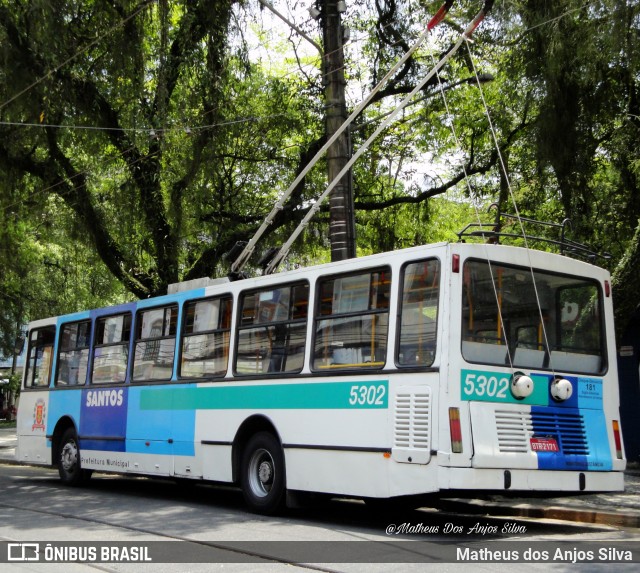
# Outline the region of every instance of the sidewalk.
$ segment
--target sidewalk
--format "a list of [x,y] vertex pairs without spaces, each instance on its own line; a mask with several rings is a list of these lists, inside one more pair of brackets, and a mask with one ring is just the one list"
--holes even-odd
[[[490,514],[512,517],[522,517],[552,519],[615,526],[626,528],[640,528],[640,467],[632,467],[625,472],[625,492],[552,497],[519,497],[513,498],[500,495],[488,495],[478,499],[467,499],[449,498],[440,500],[437,506],[445,510],[469,514]],[[15,450],[17,443],[15,428],[0,428],[0,463],[15,463]]]
[[444,499],[439,506],[443,509],[468,514],[489,514],[502,516],[553,519],[613,526],[625,528],[640,528],[640,468],[634,467],[625,470],[625,490],[621,492],[574,495],[560,495],[556,497],[509,497],[501,495],[487,495],[480,499]]

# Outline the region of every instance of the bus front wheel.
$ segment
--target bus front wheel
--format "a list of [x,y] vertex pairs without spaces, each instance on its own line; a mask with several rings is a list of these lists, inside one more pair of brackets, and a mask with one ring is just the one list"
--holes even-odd
[[75,486],[81,485],[87,481],[90,477],[92,472],[81,468],[81,463],[79,443],[75,430],[69,427],[63,434],[60,443],[58,462],[58,470],[61,481],[66,485]]
[[260,432],[251,437],[243,452],[241,468],[241,486],[245,502],[254,511],[265,514],[273,514],[281,508],[285,499],[285,468],[283,451],[279,442],[273,434],[266,432]]

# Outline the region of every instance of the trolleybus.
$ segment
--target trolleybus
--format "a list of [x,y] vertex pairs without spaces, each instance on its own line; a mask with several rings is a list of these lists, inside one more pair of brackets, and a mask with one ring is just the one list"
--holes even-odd
[[621,437],[610,274],[597,266],[557,254],[495,244],[440,243],[242,280],[216,280],[201,288],[174,288],[167,296],[35,321],[29,325],[27,355],[18,415],[16,459],[29,464],[57,465],[62,482],[78,486],[95,471],[139,474],[238,484],[251,510],[273,513],[298,491],[371,499],[385,499],[439,492],[584,492],[622,490],[625,461]]

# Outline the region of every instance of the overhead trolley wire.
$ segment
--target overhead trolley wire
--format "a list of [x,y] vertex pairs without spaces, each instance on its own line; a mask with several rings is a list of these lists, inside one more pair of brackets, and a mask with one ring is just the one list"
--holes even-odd
[[[396,108],[378,127],[349,160],[312,206],[306,215],[287,241],[279,250],[265,269],[266,275],[274,272],[287,255],[293,243],[319,209],[322,202],[372,142],[394,119],[434,75],[439,69],[443,67],[458,50],[464,41],[469,39],[493,5],[494,0],[485,0],[483,7],[464,30],[455,43],[440,59],[436,66],[429,71],[415,87],[400,103]],[[427,32],[431,30],[433,21],[440,22],[446,14],[451,4],[451,1],[442,7],[434,17],[427,28]],[[282,208],[282,198],[272,212],[273,216]],[[247,253],[249,244],[234,264],[237,268],[240,258]],[[290,188],[292,190],[303,177],[299,176]],[[394,72],[401,64],[407,58],[403,58],[394,67]],[[376,87],[376,92],[389,75],[389,73]],[[374,95],[373,91],[363,103],[367,102]],[[267,227],[270,222],[266,220],[261,229]],[[343,126],[343,131],[348,124],[348,119]],[[417,49],[418,45],[414,45],[412,49]],[[236,270],[232,265],[232,273]],[[360,111],[360,105],[356,112]],[[324,148],[319,153],[324,152]]]
[[[517,202],[500,147],[495,129],[474,60],[473,55],[468,42],[467,43],[467,48],[470,60],[486,115],[488,122],[490,132],[495,146],[501,170],[504,176],[509,194],[513,205],[516,218],[519,224],[525,246],[536,302],[540,319],[540,323],[546,348],[550,350],[549,340],[543,314],[542,308],[531,257],[531,253],[523,220],[520,214]],[[506,345],[511,368],[513,371],[513,364],[508,342]],[[498,290],[496,287],[493,272],[490,271],[496,297],[498,297]],[[555,371],[551,362],[550,366],[555,379]]]
[[[428,37],[435,26],[443,20],[454,1],[447,0],[430,21],[421,35],[411,48],[397,62],[354,110],[338,129],[328,140],[299,174],[278,200],[272,210],[231,266],[231,273],[236,274],[240,273],[251,256],[258,241],[273,222],[278,212],[282,210],[286,201],[306,175],[354,120],[358,117],[374,96],[382,87],[412,55]],[[334,181],[334,187],[336,182],[340,180],[347,170],[343,170]],[[281,260],[282,249],[275,257]],[[317,201],[320,201],[327,195],[323,194]],[[307,217],[303,220],[305,228],[307,224]],[[309,213],[315,214],[313,206]],[[299,233],[295,234],[294,241]]]

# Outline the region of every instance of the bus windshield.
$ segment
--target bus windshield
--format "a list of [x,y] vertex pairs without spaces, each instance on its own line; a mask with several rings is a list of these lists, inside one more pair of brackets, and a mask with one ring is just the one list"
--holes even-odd
[[598,282],[581,277],[572,277],[521,267],[517,267],[477,260],[467,260],[463,271],[462,316],[462,355],[469,362],[505,365],[516,367],[546,369],[593,374],[600,373],[606,368],[601,293]]

